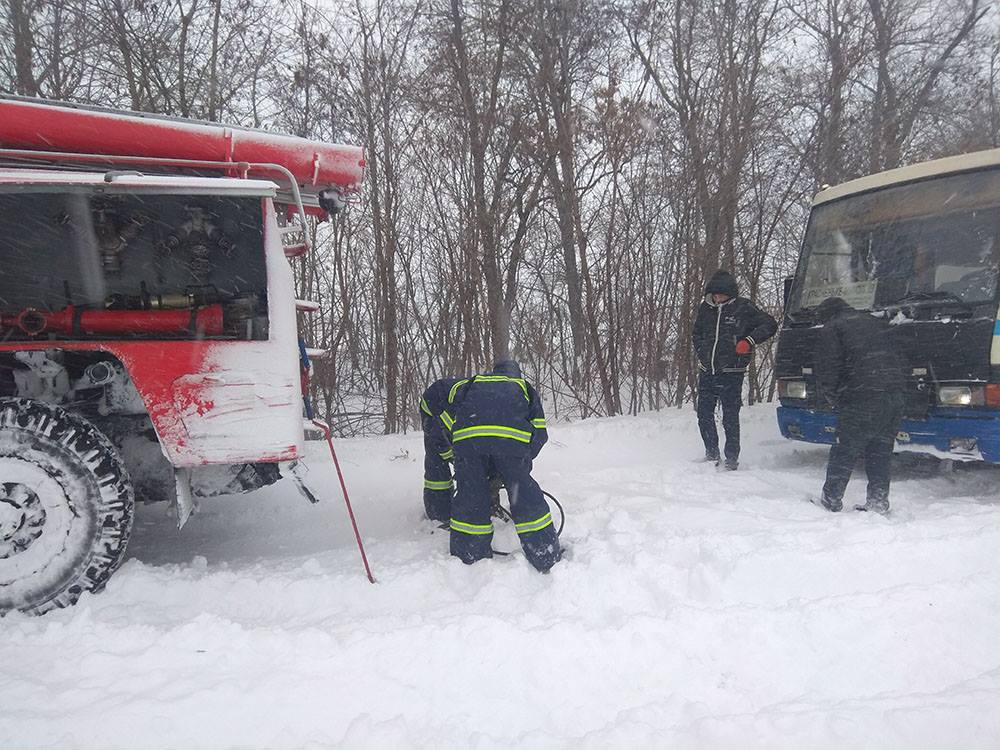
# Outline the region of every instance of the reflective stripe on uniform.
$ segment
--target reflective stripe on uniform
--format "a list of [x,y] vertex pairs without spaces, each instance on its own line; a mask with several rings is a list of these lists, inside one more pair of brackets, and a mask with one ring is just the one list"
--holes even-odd
[[513,378],[501,375],[478,375],[473,378],[459,381],[454,384],[449,392],[448,403],[453,404],[459,388],[468,383],[483,382],[509,382],[517,384],[521,389],[526,399],[530,401],[530,397],[528,391],[526,383],[522,378]]
[[447,450],[447,451],[439,453],[439,456],[446,461],[454,458],[454,451],[451,449]]
[[530,398],[525,381],[520,378],[512,378],[507,376],[497,375],[477,375],[473,380],[476,382],[509,382],[517,384],[521,389],[526,399],[530,401]]
[[421,410],[429,416],[433,417],[433,414],[430,409],[425,399],[421,398],[420,402],[420,406]]
[[547,429],[546,421],[545,418],[536,418],[531,420],[532,426],[536,429]]
[[450,522],[450,529],[462,533],[473,535],[485,535],[493,533],[492,523],[488,524],[472,524],[459,521],[451,517]]
[[449,391],[448,400],[449,405],[454,402],[454,399],[458,389],[462,386],[470,382],[469,379],[464,379],[456,382]]
[[455,423],[455,421],[447,411],[443,411],[440,416],[440,418],[448,430],[451,431]]
[[541,517],[533,521],[516,524],[515,527],[518,534],[524,534],[539,531],[553,524],[551,513],[549,512]]
[[431,490],[449,490],[454,488],[454,484],[453,480],[445,480],[439,481],[424,479],[424,488]]
[[463,440],[480,437],[497,437],[510,439],[525,443],[530,443],[532,433],[501,425],[480,425],[460,429],[454,431],[453,436],[453,441],[457,443]]

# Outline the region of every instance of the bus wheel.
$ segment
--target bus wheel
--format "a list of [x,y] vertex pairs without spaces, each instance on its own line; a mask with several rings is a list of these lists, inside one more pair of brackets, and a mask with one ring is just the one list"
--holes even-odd
[[132,525],[134,505],[133,489],[123,462],[111,442],[91,423],[56,406],[24,399],[0,399],[0,613],[15,609],[36,614],[75,603],[84,591],[100,591],[122,560]]

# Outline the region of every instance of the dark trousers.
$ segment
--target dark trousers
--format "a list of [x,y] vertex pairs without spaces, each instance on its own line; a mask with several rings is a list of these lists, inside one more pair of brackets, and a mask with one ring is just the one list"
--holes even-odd
[[826,479],[823,489],[824,498],[836,505],[841,502],[855,465],[860,457],[864,457],[867,480],[867,501],[873,504],[887,504],[891,478],[891,459],[902,412],[902,399],[896,394],[887,394],[876,400],[859,400],[840,410],[838,417],[837,444],[831,447],[828,461]]
[[527,456],[492,454],[481,454],[472,449],[459,448],[455,453],[455,471],[458,488],[452,507],[450,542],[450,552],[467,564],[492,556],[492,536],[490,477],[497,474],[507,490],[511,513],[525,556],[537,570],[548,570],[560,557],[560,547],[548,506],[537,483],[530,475],[532,460]]
[[740,434],[739,413],[742,403],[743,373],[724,373],[713,375],[709,373],[701,373],[698,383],[697,415],[699,427],[707,456],[719,456],[719,441],[715,419],[716,406],[721,402],[722,412],[722,422],[726,440],[724,454],[727,459],[737,461],[740,451]]
[[425,432],[424,445],[424,484],[423,497],[426,515],[429,519],[446,523],[450,520],[452,500],[454,493],[454,485],[450,463],[441,457]]

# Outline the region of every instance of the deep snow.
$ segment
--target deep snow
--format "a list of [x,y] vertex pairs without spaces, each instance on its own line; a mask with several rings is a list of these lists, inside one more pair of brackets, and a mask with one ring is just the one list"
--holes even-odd
[[[519,554],[466,566],[447,555],[447,535],[422,519],[420,434],[338,442],[338,447],[376,578],[375,587],[364,576],[325,445],[312,443],[311,479],[325,495],[322,505],[311,507],[286,482],[248,496],[208,501],[179,533],[162,505],[141,508],[129,558],[104,593],[38,619],[15,614],[0,620],[0,733],[5,748],[280,748],[933,747],[997,747],[1000,741],[1000,530],[999,469],[976,465],[933,476],[924,463],[897,463],[891,518],[855,513],[832,515],[804,501],[821,486],[826,448],[782,441],[770,405],[744,410],[744,452],[740,472],[722,473],[701,462],[694,415],[689,410],[554,426],[534,473],[569,511],[564,537],[573,557],[542,577]],[[845,504],[863,499],[863,473],[852,481]],[[515,549],[514,532],[504,527],[494,547]]]

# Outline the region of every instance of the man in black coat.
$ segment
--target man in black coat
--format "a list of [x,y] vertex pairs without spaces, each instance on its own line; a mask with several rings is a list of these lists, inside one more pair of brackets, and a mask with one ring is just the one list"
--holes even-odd
[[752,356],[753,348],[773,336],[778,327],[775,319],[745,298],[739,296],[735,277],[720,269],[711,278],[705,288],[705,297],[699,309],[692,334],[692,339],[699,366],[697,412],[699,427],[705,448],[706,460],[718,463],[720,457],[718,436],[715,420],[716,403],[721,402],[725,437],[725,469],[737,470],[740,450],[739,410],[742,405],[742,389],[745,372]]
[[864,457],[868,483],[866,504],[855,509],[888,513],[891,472],[891,458],[903,408],[904,374],[901,361],[893,348],[889,335],[890,326],[886,320],[852,308],[842,299],[838,297],[825,300],[817,308],[817,320],[824,325],[818,338],[814,366],[820,394],[838,413],[837,443],[831,447],[821,502],[826,509],[835,512],[842,510],[842,498],[858,458]]
[[532,462],[547,440],[547,428],[541,401],[536,391],[522,376],[519,365],[510,359],[496,363],[492,372],[460,381],[450,388],[447,409],[440,416],[451,435],[455,460],[455,476],[458,487],[452,506],[450,524],[450,553],[468,564],[492,556],[492,537],[490,477],[498,476],[505,485],[516,530],[527,560],[539,571],[546,572],[561,558],[561,549],[549,509],[538,484],[531,476]]

